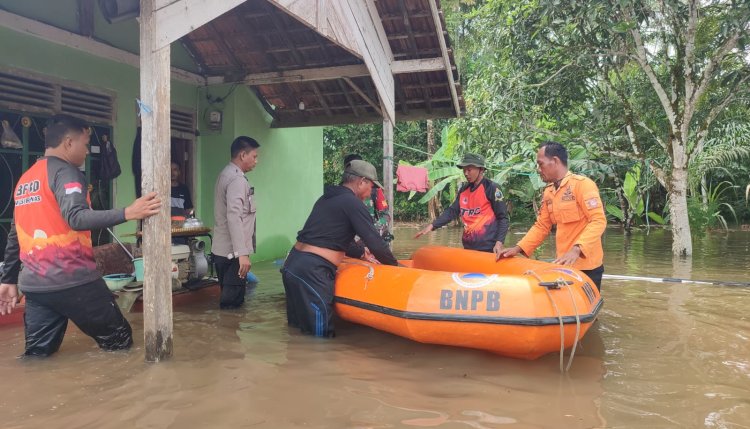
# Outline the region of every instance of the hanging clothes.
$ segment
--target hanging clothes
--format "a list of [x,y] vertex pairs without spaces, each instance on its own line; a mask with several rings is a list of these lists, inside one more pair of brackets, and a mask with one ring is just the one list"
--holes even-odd
[[137,198],[141,197],[142,193],[141,184],[142,175],[141,156],[141,127],[137,127],[136,135],[133,146],[131,165],[135,183],[135,189]]
[[115,147],[109,139],[107,135],[103,135],[102,140],[100,144],[101,148],[100,169],[99,173],[100,179],[106,181],[111,180],[117,177],[121,174],[121,168],[118,159]]
[[396,172],[397,178],[397,185],[396,190],[403,192],[415,191],[420,192],[426,192],[429,186],[428,183],[428,171],[426,168],[403,165],[399,165]]

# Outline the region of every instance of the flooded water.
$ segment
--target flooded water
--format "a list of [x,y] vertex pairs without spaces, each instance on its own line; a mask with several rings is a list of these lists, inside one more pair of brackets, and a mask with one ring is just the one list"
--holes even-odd
[[[592,428],[675,427],[750,428],[750,288],[630,281],[603,280],[604,309],[580,346],[570,372],[561,375],[556,353],[534,361],[512,360],[477,351],[419,344],[368,328],[339,322],[335,340],[322,340],[303,336],[286,327],[283,292],[278,266],[271,262],[254,264],[253,270],[261,281],[244,310],[218,311],[216,299],[175,308],[174,358],[158,364],[143,363],[142,314],[127,314],[136,334],[136,346],[128,352],[108,353],[99,351],[92,340],[70,327],[60,352],[46,360],[16,360],[24,346],[21,326],[0,328],[0,414],[3,428],[297,428]],[[639,232],[628,239],[614,228],[605,235],[605,265],[607,274],[722,280],[750,281],[750,233],[710,234],[694,242],[696,255],[690,262],[672,261],[668,231]],[[407,257],[417,247],[428,243],[460,245],[458,229],[441,229],[418,241],[410,240],[417,228],[399,228],[395,248],[398,257]],[[540,254],[541,259],[552,258],[551,241]]]

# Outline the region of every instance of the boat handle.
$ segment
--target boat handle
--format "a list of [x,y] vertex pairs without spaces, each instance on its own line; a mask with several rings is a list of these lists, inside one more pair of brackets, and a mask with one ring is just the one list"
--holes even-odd
[[574,284],[574,281],[564,280],[561,279],[556,281],[540,282],[538,284],[539,286],[544,287],[548,289],[558,289],[565,285],[569,286]]

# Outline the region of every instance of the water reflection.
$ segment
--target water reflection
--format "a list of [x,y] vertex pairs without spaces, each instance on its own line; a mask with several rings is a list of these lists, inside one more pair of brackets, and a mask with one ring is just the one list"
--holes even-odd
[[[750,417],[750,349],[749,288],[604,280],[603,293],[606,302],[599,319],[582,341],[569,374],[559,374],[557,356],[553,354],[531,362],[508,359],[477,351],[421,344],[365,327],[341,323],[335,340],[324,340],[303,336],[285,326],[283,291],[277,265],[260,262],[253,267],[261,282],[243,310],[219,312],[214,301],[175,308],[174,359],[155,365],[143,363],[142,314],[128,314],[136,335],[136,347],[128,353],[101,353],[90,340],[71,327],[59,354],[50,359],[31,361],[14,359],[24,348],[21,328],[0,329],[0,370],[4,376],[0,404],[4,428],[39,427],[173,427],[352,428],[437,427],[441,428],[560,427],[746,427]],[[657,230],[628,237],[613,229],[605,236],[605,267],[612,274],[746,281],[750,262],[750,233],[714,234],[695,240],[696,256],[684,263],[672,260],[668,232]],[[427,242],[460,246],[459,229],[441,229],[419,240],[410,240],[417,227],[397,229],[396,255],[403,258]],[[552,241],[545,244],[538,258],[552,259]],[[520,238],[523,231],[515,231],[508,244]]]

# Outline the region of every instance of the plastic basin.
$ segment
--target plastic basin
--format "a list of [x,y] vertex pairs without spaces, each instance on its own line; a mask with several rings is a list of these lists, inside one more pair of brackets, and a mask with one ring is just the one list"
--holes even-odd
[[118,291],[123,289],[123,288],[134,280],[134,276],[131,274],[111,274],[109,275],[103,276],[103,278],[108,287],[112,291]]

